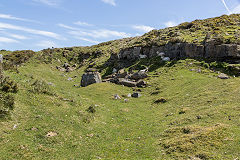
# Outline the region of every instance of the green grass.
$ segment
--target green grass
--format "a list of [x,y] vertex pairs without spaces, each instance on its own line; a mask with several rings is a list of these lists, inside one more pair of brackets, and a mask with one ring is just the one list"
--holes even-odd
[[[129,98],[129,102],[125,103],[123,95],[132,94],[134,89],[108,83],[95,84],[84,88],[74,87],[75,83],[79,86],[84,67],[71,73],[64,73],[56,70],[55,65],[39,63],[33,60],[18,69],[19,73],[8,71],[4,73],[18,83],[19,91],[15,96],[15,108],[11,113],[11,119],[1,121],[0,136],[0,159],[99,159],[188,159],[192,158],[211,159],[235,159],[240,157],[240,119],[239,98],[240,90],[240,78],[232,78],[228,80],[216,79],[217,74],[196,64],[201,63],[193,60],[179,61],[170,67],[163,66],[152,71],[148,79],[149,87],[142,89],[142,97],[137,99]],[[37,80],[53,83],[48,87],[55,94],[35,93],[31,92],[31,86]],[[167,103],[153,103],[160,98],[166,99]],[[92,113],[86,110],[91,106],[95,106],[96,112]],[[113,94],[119,94],[123,99],[113,100]],[[45,136],[51,131],[58,135],[51,137]],[[201,68],[202,74],[188,69],[196,69]],[[78,76],[71,81],[67,81],[68,77],[73,77]]]

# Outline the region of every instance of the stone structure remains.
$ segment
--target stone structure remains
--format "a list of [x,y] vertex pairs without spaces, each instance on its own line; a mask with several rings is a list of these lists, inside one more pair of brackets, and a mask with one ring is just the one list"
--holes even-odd
[[84,87],[85,87],[92,84],[97,83],[101,83],[102,81],[101,76],[99,72],[88,70],[90,71],[88,71],[82,75],[81,86]]
[[148,77],[147,73],[147,69],[145,70],[141,70],[137,72],[133,73],[129,73],[125,71],[124,70],[123,68],[116,73],[113,74],[106,77],[105,76],[104,82],[109,82],[117,84],[122,85],[129,87],[146,87],[147,83],[143,80]]

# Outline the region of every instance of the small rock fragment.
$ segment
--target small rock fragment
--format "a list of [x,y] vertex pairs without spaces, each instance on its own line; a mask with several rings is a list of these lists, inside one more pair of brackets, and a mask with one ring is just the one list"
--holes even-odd
[[121,97],[117,94],[115,94],[114,97],[115,100],[121,99]]
[[69,76],[68,81],[71,81],[74,80],[70,77]]
[[59,135],[55,132],[51,132],[53,131],[49,132],[48,132],[46,136],[49,137],[53,137]]
[[155,104],[162,103],[166,103],[168,101],[164,98],[161,98],[154,101]]
[[133,93],[131,96],[134,98],[138,98],[141,97],[141,94],[136,92],[137,93]]
[[218,75],[218,78],[223,79],[229,79],[229,76],[223,73],[222,73]]

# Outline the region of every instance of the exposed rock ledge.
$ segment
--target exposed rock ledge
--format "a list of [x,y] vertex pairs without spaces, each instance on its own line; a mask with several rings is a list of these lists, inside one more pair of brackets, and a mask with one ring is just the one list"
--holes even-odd
[[157,56],[162,52],[164,52],[166,57],[170,57],[172,59],[179,58],[183,58],[187,57],[192,58],[199,58],[220,59],[222,60],[227,59],[235,59],[239,60],[240,58],[240,45],[234,44],[216,44],[216,42],[212,41],[202,45],[186,43],[179,43],[173,44],[169,43],[164,46],[140,47],[135,47],[126,49],[121,51],[116,55],[112,55],[111,59],[114,60],[122,60],[135,61],[140,58],[144,57],[145,58],[151,58]]

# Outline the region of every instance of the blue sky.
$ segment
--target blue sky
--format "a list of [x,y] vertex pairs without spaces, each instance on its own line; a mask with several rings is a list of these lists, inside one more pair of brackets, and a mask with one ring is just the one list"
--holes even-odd
[[153,29],[159,29],[176,25],[182,22],[219,16],[225,14],[240,13],[240,0],[0,0],[0,49],[15,50],[27,49],[38,50],[50,47],[60,47],[83,46],[87,46],[110,40],[118,39],[126,37],[139,36]]

